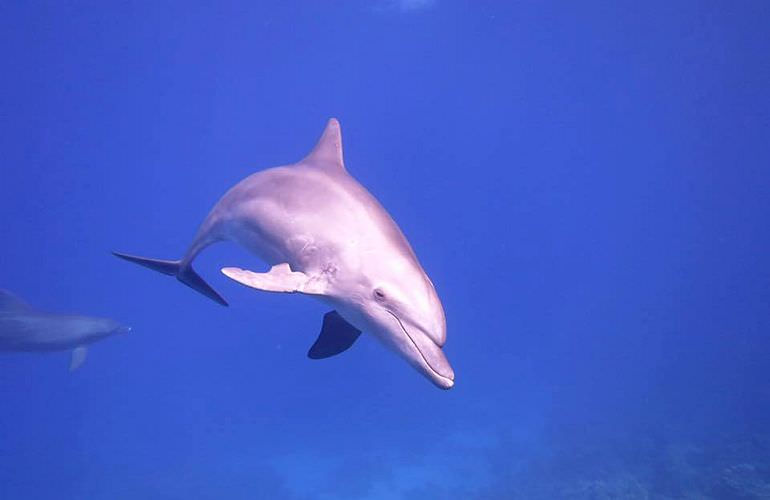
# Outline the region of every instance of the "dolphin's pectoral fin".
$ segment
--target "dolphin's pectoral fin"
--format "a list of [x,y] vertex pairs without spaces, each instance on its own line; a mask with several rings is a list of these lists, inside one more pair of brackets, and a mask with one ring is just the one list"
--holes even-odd
[[78,369],[84,362],[86,358],[88,350],[86,346],[77,346],[72,352],[70,364],[69,371],[72,372]]
[[324,359],[338,354],[350,348],[362,332],[350,324],[335,311],[331,311],[324,316],[323,324],[321,332],[319,336],[308,352],[308,357],[312,359]]
[[272,267],[268,273],[256,273],[251,271],[233,267],[228,267],[221,270],[226,276],[246,286],[260,290],[273,292],[317,294],[321,295],[325,293],[326,287],[325,280],[307,275],[301,272],[292,271],[288,263],[284,263]]

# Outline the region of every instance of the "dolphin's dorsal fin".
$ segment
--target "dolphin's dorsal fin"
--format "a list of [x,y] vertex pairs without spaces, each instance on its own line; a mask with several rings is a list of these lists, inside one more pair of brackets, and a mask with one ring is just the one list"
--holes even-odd
[[362,332],[349,323],[336,311],[332,311],[325,314],[322,329],[317,339],[308,352],[308,357],[312,359],[321,359],[330,357],[345,351],[350,348]]
[[342,143],[340,125],[337,119],[331,118],[328,122],[324,131],[321,137],[313,149],[302,161],[302,163],[311,164],[318,167],[339,170],[345,170],[343,158]]
[[29,310],[32,308],[28,304],[10,292],[9,291],[0,289],[0,313],[5,312],[14,311]]

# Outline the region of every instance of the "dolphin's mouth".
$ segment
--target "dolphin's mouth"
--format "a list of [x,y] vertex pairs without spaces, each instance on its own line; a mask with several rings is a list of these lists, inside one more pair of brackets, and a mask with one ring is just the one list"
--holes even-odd
[[[454,379],[441,374],[437,369],[433,367],[428,359],[403,324],[399,317],[390,311],[386,311],[395,318],[404,333],[418,353],[419,353],[424,365],[429,369],[434,378],[434,382],[442,388],[447,389],[451,388],[454,384]],[[441,351],[441,347],[436,344],[429,336],[427,336],[431,343],[435,346],[437,350]]]

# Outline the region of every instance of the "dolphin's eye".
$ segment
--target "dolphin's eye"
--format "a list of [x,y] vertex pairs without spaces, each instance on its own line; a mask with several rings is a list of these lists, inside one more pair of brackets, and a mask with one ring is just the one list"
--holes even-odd
[[376,300],[380,301],[384,301],[386,296],[384,292],[379,288],[375,288],[373,293]]

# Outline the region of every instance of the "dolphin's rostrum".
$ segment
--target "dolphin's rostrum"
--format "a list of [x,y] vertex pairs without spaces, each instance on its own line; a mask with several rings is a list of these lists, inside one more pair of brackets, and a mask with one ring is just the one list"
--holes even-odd
[[73,349],[69,371],[74,371],[86,360],[87,345],[112,335],[130,332],[131,328],[122,325],[111,319],[83,316],[54,314],[37,310],[8,291],[0,290],[0,351],[36,352],[55,351]]
[[370,332],[403,357],[437,386],[447,389],[454,385],[454,373],[442,350],[446,335],[445,315],[437,293],[399,227],[375,198],[348,173],[344,165],[339,122],[332,118],[315,148],[300,162],[256,172],[231,188],[211,210],[184,256],[179,261],[165,261],[115,253],[119,257],[172,276],[225,306],[225,300],[192,270],[191,263],[201,250],[215,242],[233,240],[273,266],[268,272],[259,273],[232,267],[222,268],[223,273],[241,284],[264,291],[305,293],[316,297],[332,306],[336,312],[326,314],[320,336],[309,352],[311,358],[328,357],[343,351],[352,345],[361,331]]

